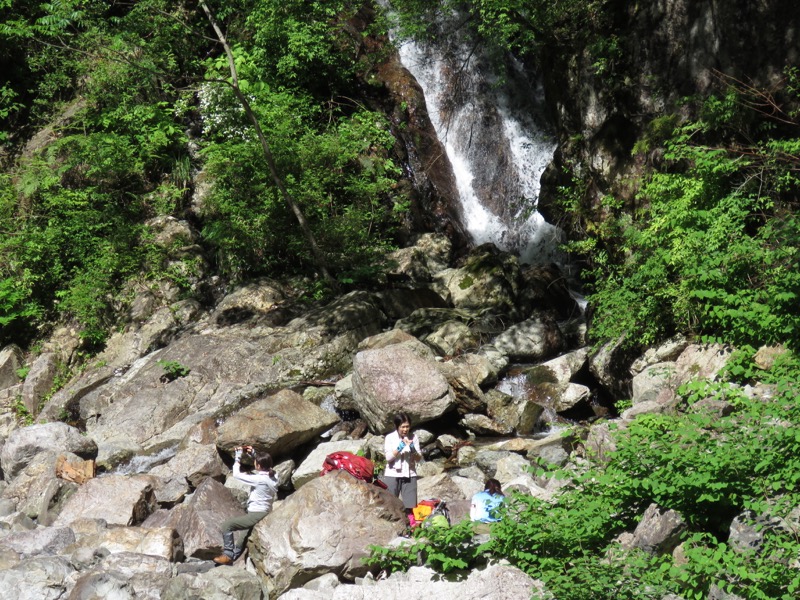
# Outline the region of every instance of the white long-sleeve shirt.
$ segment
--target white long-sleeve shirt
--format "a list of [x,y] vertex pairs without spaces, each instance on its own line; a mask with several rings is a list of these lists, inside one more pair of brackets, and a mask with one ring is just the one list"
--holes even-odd
[[415,434],[412,439],[413,450],[407,447],[396,458],[392,458],[400,443],[401,439],[397,431],[393,431],[385,436],[384,450],[386,461],[385,475],[391,477],[417,477],[415,467],[418,459],[421,458],[420,449],[420,443],[418,438]]
[[256,471],[252,473],[242,473],[240,469],[240,463],[237,456],[233,466],[233,477],[251,486],[252,486],[247,503],[247,512],[270,512],[278,490],[278,482],[276,477],[271,477],[267,471]]

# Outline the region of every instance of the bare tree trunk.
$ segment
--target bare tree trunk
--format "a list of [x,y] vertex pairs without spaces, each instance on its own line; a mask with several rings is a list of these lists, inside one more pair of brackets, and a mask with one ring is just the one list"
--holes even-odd
[[294,214],[306,239],[309,244],[316,263],[326,281],[335,289],[338,289],[338,283],[329,272],[324,255],[318,245],[301,208],[286,188],[283,180],[278,172],[268,141],[261,128],[257,117],[239,86],[237,72],[232,52],[224,34],[216,21],[205,0],[200,0],[199,2],[225,51],[232,79],[231,86],[246,114],[251,121],[261,145],[273,181],[280,191],[286,203]]

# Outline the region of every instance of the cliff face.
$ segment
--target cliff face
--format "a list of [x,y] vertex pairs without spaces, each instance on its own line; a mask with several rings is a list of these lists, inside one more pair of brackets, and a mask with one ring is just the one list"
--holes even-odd
[[565,165],[575,162],[588,166],[591,202],[610,191],[621,197],[630,199],[634,190],[626,189],[621,182],[644,166],[630,155],[646,124],[655,117],[679,111],[682,98],[707,94],[726,77],[767,90],[782,78],[784,69],[800,61],[800,16],[793,1],[781,0],[719,2],[715,0],[657,0],[633,3],[618,2],[612,6],[609,27],[579,47],[548,48],[544,57],[547,98],[562,143],[554,164],[546,175],[540,208],[545,214],[552,213],[553,188],[563,182],[562,175]]

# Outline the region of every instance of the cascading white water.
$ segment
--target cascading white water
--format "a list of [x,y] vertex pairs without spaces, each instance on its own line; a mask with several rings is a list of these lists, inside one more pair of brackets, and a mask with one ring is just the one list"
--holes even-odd
[[536,210],[542,173],[552,159],[557,144],[547,133],[541,116],[542,94],[540,86],[530,83],[518,64],[509,61],[506,80],[499,81],[488,61],[483,58],[473,38],[460,27],[458,15],[452,15],[451,19],[441,24],[437,42],[421,43],[406,41],[398,43],[401,62],[416,78],[423,90],[432,123],[453,167],[461,202],[464,225],[476,244],[491,242],[501,249],[518,254],[524,263],[564,263],[557,249],[561,231],[546,222]]

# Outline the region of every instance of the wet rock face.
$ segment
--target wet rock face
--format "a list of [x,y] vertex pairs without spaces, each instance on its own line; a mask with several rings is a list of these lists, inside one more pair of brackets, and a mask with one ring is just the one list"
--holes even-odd
[[413,200],[412,217],[417,231],[447,231],[449,237],[462,240],[467,239],[459,224],[458,191],[450,162],[430,120],[424,94],[418,82],[401,63],[396,52],[387,53],[385,45],[388,40],[372,38],[371,51],[382,52],[385,56],[371,73],[372,79],[371,83],[380,85],[381,95],[375,94],[373,100],[392,121],[394,133],[400,142],[396,150],[400,162],[408,166],[413,188],[406,190]]

